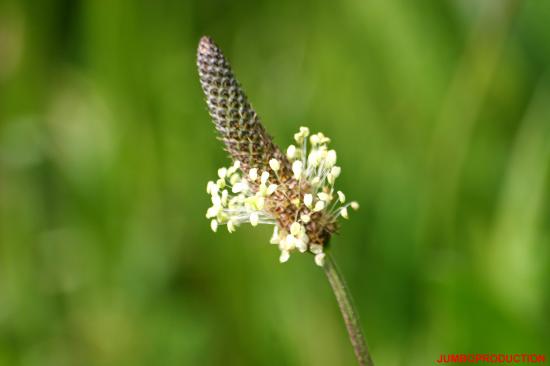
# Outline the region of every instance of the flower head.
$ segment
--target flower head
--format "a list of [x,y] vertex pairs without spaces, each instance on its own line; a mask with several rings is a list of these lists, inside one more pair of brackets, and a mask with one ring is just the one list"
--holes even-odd
[[355,202],[346,203],[345,195],[340,191],[335,191],[334,184],[340,173],[335,150],[329,149],[330,139],[322,133],[310,134],[309,128],[303,126],[294,136],[294,144],[289,146],[284,155],[265,131],[256,114],[252,109],[222,53],[209,38],[203,37],[199,43],[198,60],[200,78],[212,119],[233,161],[233,166],[218,169],[218,179],[207,183],[207,193],[211,195],[212,206],[206,211],[206,217],[211,220],[211,229],[217,232],[219,225],[226,225],[230,233],[242,224],[249,223],[253,226],[263,224],[274,225],[274,230],[270,242],[280,249],[280,263],[288,261],[292,252],[313,253],[316,265],[323,266],[326,246],[331,236],[338,229],[338,217],[349,218],[348,208],[357,209],[359,205]]

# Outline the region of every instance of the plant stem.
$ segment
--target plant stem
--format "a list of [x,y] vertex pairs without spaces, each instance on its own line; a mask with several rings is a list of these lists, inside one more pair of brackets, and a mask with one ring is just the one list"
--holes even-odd
[[362,331],[357,313],[353,305],[351,295],[344,281],[343,277],[337,267],[331,253],[326,253],[325,262],[323,267],[334,293],[342,314],[358,363],[362,366],[375,366],[370,355],[365,338]]

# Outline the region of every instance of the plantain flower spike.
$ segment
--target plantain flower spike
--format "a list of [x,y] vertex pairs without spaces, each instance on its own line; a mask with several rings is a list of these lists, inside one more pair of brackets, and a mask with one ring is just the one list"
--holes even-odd
[[282,264],[289,259],[292,252],[310,253],[314,255],[314,262],[320,266],[324,265],[325,250],[331,236],[338,228],[337,220],[341,216],[345,219],[349,218],[348,206],[355,210],[359,207],[357,202],[346,203],[344,194],[334,188],[336,178],[340,175],[341,169],[336,165],[337,153],[327,147],[331,140],[322,133],[311,134],[307,127],[301,127],[294,137],[294,142],[283,153],[265,130],[260,120],[235,77],[228,62],[221,51],[209,37],[202,37],[198,46],[197,63],[201,84],[211,118],[222,141],[233,162],[232,166],[220,168],[216,180],[209,181],[206,188],[211,197],[212,205],[206,212],[212,230],[216,232],[219,226],[225,225],[230,233],[243,223],[250,223],[253,227],[262,224],[273,225],[274,229],[270,243],[278,246],[280,253],[279,259]]

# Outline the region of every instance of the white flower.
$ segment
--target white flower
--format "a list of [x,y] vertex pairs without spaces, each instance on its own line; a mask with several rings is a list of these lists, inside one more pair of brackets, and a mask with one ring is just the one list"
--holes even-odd
[[222,205],[221,198],[218,194],[218,193],[211,195],[211,201],[214,207],[215,206],[220,206]]
[[256,181],[258,177],[258,170],[257,168],[253,168],[249,170],[249,177],[251,181]]
[[343,218],[347,219],[349,218],[348,214],[347,207],[343,207],[342,209],[341,207],[340,214]]
[[269,165],[273,171],[277,172],[280,168],[280,164],[278,160],[276,159],[270,159],[269,161]]
[[313,244],[311,245],[310,246],[310,251],[314,254],[318,254],[323,252],[323,248],[322,245],[317,244]]
[[259,222],[259,217],[257,213],[255,212],[254,212],[250,214],[250,222],[252,226],[257,226]]
[[221,167],[223,168],[218,169],[218,175],[220,179],[225,179],[226,175],[227,175],[228,169],[224,167]]
[[323,201],[317,201],[315,205],[314,210],[316,212],[322,211],[325,207],[325,202]]
[[303,164],[302,161],[296,160],[298,161],[294,161],[292,165],[292,170],[294,174],[294,178],[297,179],[299,179],[302,173],[302,168]]
[[331,198],[332,197],[328,194],[324,192],[321,192],[317,195],[319,199],[326,202],[330,202]]
[[207,193],[209,194],[213,194],[218,192],[219,188],[213,181],[209,181],[207,185]]
[[298,222],[293,222],[290,228],[290,231],[293,236],[297,236],[301,231],[302,227],[301,226]]
[[274,193],[278,186],[276,185],[278,184],[270,184],[267,189],[266,193],[268,196]]
[[305,242],[301,239],[295,239],[295,247],[302,253],[303,253],[307,251],[307,243]]
[[260,182],[263,184],[267,184],[266,183],[269,178],[269,173],[267,172],[263,172],[260,178]]
[[[240,224],[249,223],[253,226],[268,224],[275,226],[269,242],[278,246],[280,253],[279,261],[283,263],[287,261],[293,251],[314,253],[316,265],[323,266],[325,261],[324,243],[319,241],[321,230],[326,230],[330,234],[337,229],[336,221],[340,215],[347,220],[349,216],[348,206],[355,210],[360,206],[355,200],[345,205],[346,197],[343,192],[334,190],[335,179],[341,174],[341,167],[335,166],[337,159],[337,153],[327,147],[330,139],[321,133],[310,135],[309,129],[302,127],[294,137],[297,143],[286,148],[286,155],[291,163],[291,178],[285,170],[283,175],[278,175],[282,164],[288,164],[273,158],[269,159],[269,167],[275,174],[274,182],[269,182],[272,176],[265,166],[251,167],[246,174],[242,169],[239,161],[235,161],[231,167],[218,169],[216,181],[209,181],[206,188],[207,193],[211,196],[212,206],[207,209],[206,216],[210,221],[210,226],[213,231],[217,231],[219,225],[227,225],[227,230],[232,234]],[[308,153],[308,138],[311,145]]]
[[296,154],[296,147],[293,145],[289,145],[287,149],[286,154],[288,159],[293,160],[295,158]]
[[277,226],[274,226],[274,230],[272,236],[270,240],[270,244],[279,244],[280,242],[280,240],[278,228]]
[[239,182],[235,184],[234,183],[232,190],[233,194],[234,193],[246,192],[248,189],[248,184],[245,182]]
[[304,203],[306,207],[311,208],[313,200],[313,198],[312,194],[305,194],[304,197]]
[[316,254],[314,260],[315,262],[318,266],[323,267],[324,265],[325,257],[325,253],[318,253],[320,254]]
[[218,221],[214,219],[214,220],[211,221],[211,230],[214,232],[216,232],[218,227]]
[[281,242],[281,244],[283,248],[283,250],[291,250],[295,248],[295,239],[296,239],[292,234],[288,234]]
[[336,162],[337,158],[336,151],[334,150],[329,150],[327,154],[326,160],[327,166],[332,167]]
[[337,194],[340,202],[343,203],[345,202],[345,196],[343,192],[339,191],[337,191]]
[[227,224],[227,228],[230,233],[234,232],[236,230],[235,223],[234,225],[233,221],[229,220]]
[[284,263],[287,262],[290,256],[290,255],[289,251],[286,250],[282,250],[279,259],[280,263]]

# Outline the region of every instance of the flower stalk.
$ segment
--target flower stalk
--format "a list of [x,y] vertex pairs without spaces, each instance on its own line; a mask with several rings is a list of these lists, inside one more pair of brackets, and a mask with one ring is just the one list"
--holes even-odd
[[259,117],[252,107],[224,55],[210,38],[202,37],[197,52],[197,67],[208,110],[220,138],[233,162],[232,166],[219,168],[216,180],[208,182],[206,190],[211,197],[212,205],[206,212],[212,230],[217,232],[219,225],[224,225],[231,234],[242,224],[254,226],[261,224],[272,225],[274,231],[269,243],[276,245],[280,251],[279,262],[286,263],[294,252],[313,255],[315,264],[324,268],[341,310],[359,365],[373,366],[348,290],[331,257],[327,252],[329,239],[339,230],[338,218],[349,219],[348,207],[356,211],[360,205],[354,201],[348,202],[344,193],[335,189],[335,182],[342,170],[337,164],[337,155],[335,150],[329,148],[330,139],[322,133],[311,133],[308,127],[302,127],[294,136],[294,143],[285,150],[279,148],[265,129]]
[[351,342],[359,365],[364,366],[374,366],[365,338],[362,331],[356,309],[355,309],[351,295],[341,273],[337,267],[333,257],[331,253],[327,253],[323,268],[334,293],[342,314],[348,333]]

